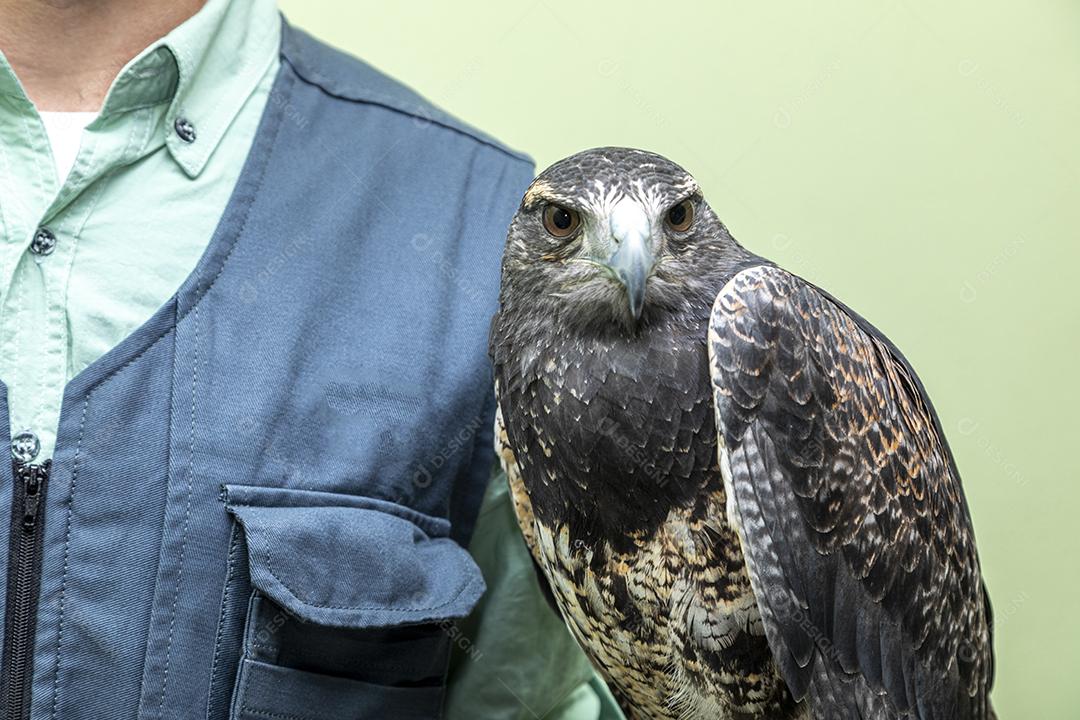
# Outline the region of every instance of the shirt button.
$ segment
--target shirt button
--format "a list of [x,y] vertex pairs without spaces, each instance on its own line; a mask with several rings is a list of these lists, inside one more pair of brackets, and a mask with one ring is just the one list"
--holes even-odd
[[21,463],[29,463],[36,458],[40,450],[40,442],[37,436],[29,430],[24,430],[12,437],[11,444],[11,453],[14,459]]
[[174,128],[176,133],[184,142],[191,143],[196,139],[196,131],[194,126],[190,121],[183,117],[178,117],[174,122]]
[[57,243],[57,239],[54,233],[44,226],[37,229],[30,246],[31,252],[38,255],[48,255],[53,252]]

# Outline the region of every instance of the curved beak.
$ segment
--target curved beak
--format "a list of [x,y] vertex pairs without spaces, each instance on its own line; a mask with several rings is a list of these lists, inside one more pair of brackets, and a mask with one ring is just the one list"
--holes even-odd
[[655,265],[655,258],[651,246],[651,230],[647,216],[636,203],[633,207],[617,208],[611,219],[611,230],[613,239],[618,243],[617,250],[603,263],[626,290],[630,311],[635,320],[641,317],[649,278]]

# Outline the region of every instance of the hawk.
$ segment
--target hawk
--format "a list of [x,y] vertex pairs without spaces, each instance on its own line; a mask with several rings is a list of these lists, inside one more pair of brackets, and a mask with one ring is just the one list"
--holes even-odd
[[681,166],[651,152],[602,147],[580,153],[548,167],[529,187],[508,232],[498,310],[490,339],[497,399],[496,440],[523,535],[567,624],[631,718],[822,720],[867,719],[962,720],[994,718],[989,699],[993,676],[992,619],[967,505],[954,459],[924,387],[899,350],[877,329],[827,292],[741,247],[706,203],[695,180]]

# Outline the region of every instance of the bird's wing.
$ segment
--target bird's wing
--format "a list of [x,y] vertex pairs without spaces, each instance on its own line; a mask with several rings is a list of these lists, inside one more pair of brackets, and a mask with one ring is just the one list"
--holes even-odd
[[909,718],[921,720],[987,718],[992,671],[991,623],[969,515],[957,472],[939,423],[919,380],[900,352],[866,321],[814,286],[774,266],[762,265],[740,271],[717,296],[710,320],[708,346],[729,518],[736,524],[770,645],[785,679],[797,699],[807,698],[816,718]]

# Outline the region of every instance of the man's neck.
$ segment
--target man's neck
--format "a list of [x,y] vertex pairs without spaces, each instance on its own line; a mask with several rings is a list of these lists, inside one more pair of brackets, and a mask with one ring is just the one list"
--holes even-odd
[[129,60],[197,12],[206,0],[0,0],[0,47],[30,97],[40,111],[99,111],[112,80]]

